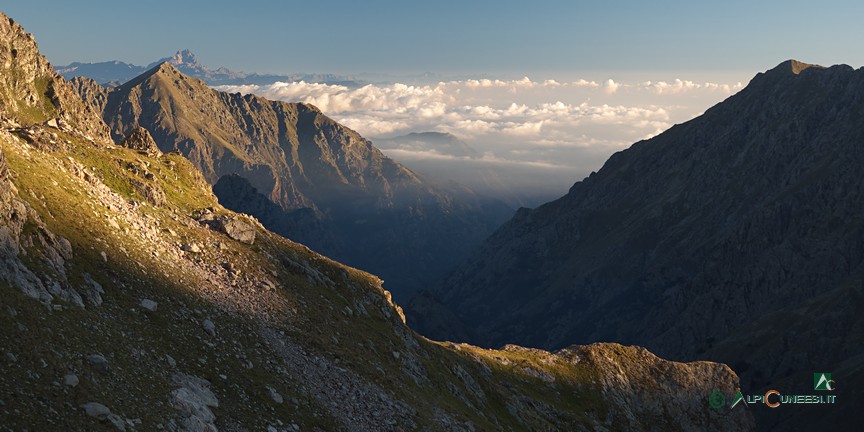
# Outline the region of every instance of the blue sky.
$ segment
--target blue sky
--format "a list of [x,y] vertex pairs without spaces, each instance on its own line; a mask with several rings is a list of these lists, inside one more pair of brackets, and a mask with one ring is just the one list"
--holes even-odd
[[[545,187],[548,194],[563,194],[572,183],[600,167],[610,154],[690,119],[743,88],[752,76],[790,58],[826,65],[844,63],[857,67],[864,63],[864,28],[859,22],[864,6],[851,2],[816,3],[790,0],[784,2],[618,1],[592,2],[566,1],[328,1],[130,1],[126,0],[71,2],[25,0],[2,5],[1,9],[34,33],[42,51],[54,65],[119,59],[142,66],[188,47],[205,65],[249,72],[354,74],[374,82],[360,88],[301,82],[246,86],[223,86],[223,91],[253,93],[272,99],[313,103],[333,118],[373,140],[424,131],[451,132],[474,148],[480,156],[468,158],[415,149],[386,150],[393,158],[474,187],[483,187],[485,169],[492,167],[515,189]],[[409,74],[434,73],[434,80],[413,80]]]
[[864,30],[859,21],[864,14],[864,5],[854,2],[781,2],[617,1],[595,2],[565,1],[446,1],[424,2],[402,1],[161,1],[7,1],[0,8],[35,35],[43,52],[55,64],[118,59],[143,65],[182,48],[191,48],[207,65],[259,72],[410,73],[545,75],[557,77],[587,71],[634,73],[665,71],[732,71],[752,73],[768,68],[789,57],[822,64],[847,63],[859,68],[864,54],[860,47]]

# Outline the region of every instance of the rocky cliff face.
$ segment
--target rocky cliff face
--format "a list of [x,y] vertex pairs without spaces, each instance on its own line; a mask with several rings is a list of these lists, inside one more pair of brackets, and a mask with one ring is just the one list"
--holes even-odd
[[[220,207],[200,173],[181,154],[151,152],[152,143],[141,130],[127,134],[126,147],[93,140],[81,131],[37,123],[26,128],[0,126],[0,343],[4,365],[0,380],[0,428],[12,430],[326,431],[619,430],[747,429],[753,425],[745,411],[718,411],[707,407],[705,396],[712,391],[736,392],[738,378],[724,365],[703,363],[681,364],[661,360],[638,348],[607,344],[571,348],[555,353],[511,347],[500,351],[433,342],[413,333],[377,277],[337,263],[264,229],[256,220]],[[7,93],[0,95],[4,107],[18,102]],[[2,126],[18,121],[2,111]],[[6,31],[7,17],[0,15],[0,32]]]
[[[137,127],[146,128],[164,152],[179,150],[201,170],[208,182],[215,185],[227,176],[238,176],[282,210],[277,212],[264,211],[260,203],[243,201],[235,188],[219,188],[220,199],[233,209],[257,216],[271,229],[340,260],[380,275],[404,298],[430,281],[440,278],[510,214],[505,205],[478,197],[468,190],[454,191],[432,186],[396,162],[388,158],[359,134],[333,121],[313,106],[270,101],[251,95],[229,94],[210,89],[203,81],[185,76],[169,63],[164,63],[107,93],[97,89],[92,81],[75,81],[81,96],[102,111],[115,139],[119,141]],[[315,225],[322,230],[306,231],[311,224],[295,216],[315,214]]]
[[99,141],[107,140],[107,131],[98,113],[89,104],[85,104],[65,82],[63,78],[54,72],[49,63],[39,54],[37,45],[32,35],[25,32],[22,27],[4,15],[0,24],[0,39],[7,42],[0,46],[0,90],[2,104],[0,110],[6,122],[6,126],[27,126],[37,123],[52,120]]
[[[727,360],[742,373],[747,387],[763,388],[784,379],[807,383],[806,374],[839,365],[864,351],[863,339],[847,337],[861,332],[860,303],[864,265],[864,233],[856,215],[864,211],[864,184],[855,173],[864,160],[861,149],[864,100],[864,71],[844,66],[822,68],[790,60],[756,77],[741,91],[697,118],[612,156],[600,171],[575,184],[566,196],[532,211],[524,209],[497,231],[471,260],[454,273],[434,297],[459,318],[473,341],[489,346],[507,342],[554,348],[571,343],[613,340],[641,344],[661,354],[678,358]],[[448,337],[426,297],[426,313],[416,316],[417,323],[440,330],[431,336]],[[848,299],[856,306],[838,304],[831,311],[830,326],[825,320],[826,302]],[[790,333],[786,325],[794,322],[801,330]],[[847,329],[836,334],[824,326]]]

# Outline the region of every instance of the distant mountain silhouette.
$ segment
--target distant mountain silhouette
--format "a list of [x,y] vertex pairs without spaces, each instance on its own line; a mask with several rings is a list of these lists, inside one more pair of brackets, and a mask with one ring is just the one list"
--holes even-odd
[[269,84],[279,81],[285,82],[304,81],[346,85],[350,87],[360,85],[357,81],[350,77],[331,74],[290,74],[286,75],[249,73],[233,71],[223,67],[211,69],[200,62],[195,54],[187,49],[177,51],[173,56],[163,58],[144,66],[135,65],[116,60],[93,63],[87,63],[75,62],[68,65],[55,67],[57,72],[69,80],[78,77],[84,77],[92,79],[101,85],[106,85],[110,87],[118,86],[165,62],[170,63],[180,71],[190,77],[202,79],[210,85]]

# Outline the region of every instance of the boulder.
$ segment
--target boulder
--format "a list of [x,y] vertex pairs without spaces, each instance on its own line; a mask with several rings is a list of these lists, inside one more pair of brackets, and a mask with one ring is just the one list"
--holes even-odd
[[71,387],[74,387],[78,385],[80,381],[76,374],[68,374],[64,376],[64,385]]
[[219,401],[210,389],[210,383],[204,379],[180,373],[173,375],[172,380],[178,387],[171,392],[171,404],[183,414],[181,421],[184,428],[189,431],[217,432],[215,424],[216,417],[210,408],[219,406]]
[[202,252],[199,246],[193,243],[194,244],[185,244],[181,245],[181,250],[186,252],[195,253],[200,253]]
[[106,406],[102,404],[95,402],[88,402],[80,407],[85,410],[86,414],[90,416],[99,418],[107,416],[111,414],[110,409]]
[[158,157],[162,155],[162,153],[148,131],[144,128],[139,126],[132,130],[123,140],[120,145],[124,147],[140,151],[145,153],[148,155]]
[[94,370],[104,373],[108,372],[110,368],[109,363],[105,357],[101,355],[97,354],[91,354],[86,357],[87,362],[89,363]]
[[216,336],[216,327],[214,323],[210,320],[206,319],[202,322],[202,326],[205,332],[212,336]]
[[243,221],[235,217],[234,218],[222,219],[219,221],[221,225],[220,230],[233,239],[242,243],[253,244],[255,239],[255,228],[250,224]]
[[88,301],[88,303],[94,306],[100,306],[103,302],[102,296],[105,292],[101,284],[94,280],[89,273],[83,273],[84,283],[81,287],[82,296]]
[[253,244],[255,239],[255,227],[250,223],[237,216],[222,215],[218,216],[207,209],[198,219],[199,223],[207,225],[212,229],[216,230],[225,234],[229,237],[237,241],[248,244]]
[[126,423],[123,418],[111,412],[109,408],[100,403],[94,402],[89,402],[80,406],[88,415],[110,423],[119,431],[126,431]]
[[142,299],[139,306],[146,310],[151,312],[155,312],[157,310],[158,304],[158,303],[152,300],[148,299]]
[[284,401],[283,397],[273,388],[268,386],[267,388],[269,395],[274,402],[278,404],[282,404]]

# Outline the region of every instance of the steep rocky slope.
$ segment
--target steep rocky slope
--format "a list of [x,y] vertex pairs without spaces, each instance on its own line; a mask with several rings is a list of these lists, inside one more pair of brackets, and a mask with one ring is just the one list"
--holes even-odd
[[[0,379],[0,430],[348,431],[447,430],[660,430],[693,429],[740,430],[753,426],[746,412],[708,409],[705,397],[710,391],[736,392],[737,376],[725,365],[703,362],[684,364],[662,360],[639,348],[600,343],[551,353],[511,346],[499,351],[429,341],[410,330],[378,278],[338,263],[264,229],[255,219],[221,208],[201,174],[181,154],[156,152],[149,134],[137,128],[119,145],[88,133],[105,127],[95,118],[64,130],[50,121],[19,127],[8,91],[2,94],[0,138],[0,349],[4,366]],[[0,13],[0,33],[13,35],[20,59],[25,49],[32,62],[44,62],[30,36]],[[45,103],[45,94],[34,93],[33,107]],[[0,51],[0,62],[9,62],[8,51]],[[59,86],[67,86],[59,77],[48,77]]]
[[[359,134],[333,121],[311,105],[274,102],[252,95],[230,94],[209,89],[203,81],[185,76],[169,63],[162,64],[109,92],[90,81],[77,79],[75,83],[82,97],[102,111],[116,141],[137,127],[147,128],[163,151],[179,150],[201,170],[210,184],[217,184],[223,177],[235,175],[244,178],[259,193],[280,207],[285,216],[276,222],[273,214],[260,212],[260,206],[231,195],[235,188],[221,188],[220,201],[233,203],[230,208],[257,216],[271,229],[346,263],[380,275],[404,298],[431,280],[439,279],[511,213],[503,204],[479,198],[467,190],[447,190],[431,185],[382,153]],[[321,232],[307,232],[305,226],[291,225],[295,220],[307,220],[310,209]],[[294,237],[299,231],[304,233],[302,238]]]
[[108,133],[106,126],[99,120],[100,114],[88,104],[84,103],[59,75],[55,74],[49,63],[38,52],[35,40],[10,18],[3,15],[0,27],[0,37],[4,42],[0,47],[0,111],[3,115],[4,127],[26,126],[51,119],[58,126],[67,130],[75,130],[90,139],[107,139]]
[[[451,334],[467,334],[473,342],[493,346],[506,342],[549,348],[608,340],[639,344],[667,356],[685,359],[709,359],[728,362],[741,374],[747,388],[765,388],[783,381],[809,386],[813,371],[831,370],[864,353],[861,318],[864,263],[864,229],[859,216],[864,210],[864,184],[857,173],[864,160],[861,143],[864,139],[864,71],[842,66],[826,68],[789,61],[755,77],[742,91],[696,118],[612,156],[600,171],[575,184],[566,196],[532,211],[525,208],[487,240],[479,252],[449,278],[443,287],[417,304],[416,322],[431,336],[447,338]],[[810,421],[843,421],[842,408]],[[438,319],[436,300],[442,302],[450,318]],[[460,319],[463,327],[453,330],[449,324]]]

